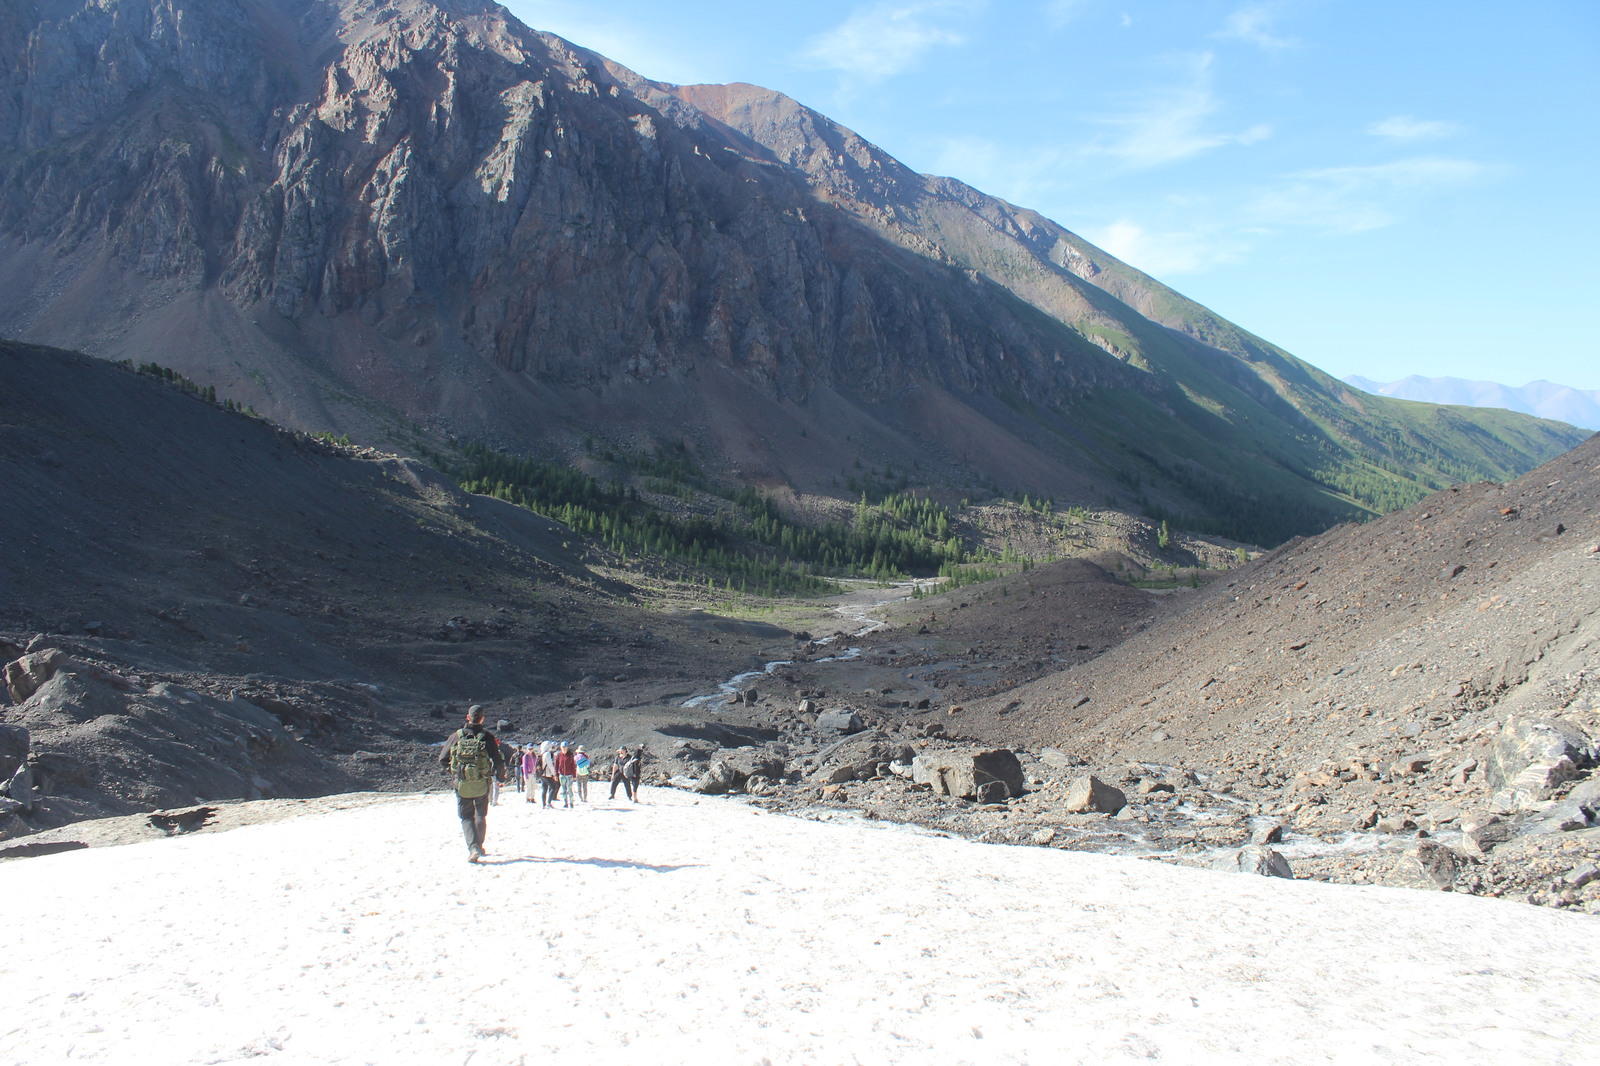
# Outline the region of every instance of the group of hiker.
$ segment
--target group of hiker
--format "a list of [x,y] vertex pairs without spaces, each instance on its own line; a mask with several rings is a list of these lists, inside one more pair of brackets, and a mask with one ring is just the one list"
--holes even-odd
[[[465,723],[442,747],[439,763],[453,778],[470,863],[483,857],[488,805],[497,801],[499,785],[514,783],[531,804],[537,788],[542,808],[554,808],[558,797],[566,810],[588,800],[588,785],[595,766],[583,747],[564,741],[522,746],[504,744],[484,726],[484,709],[477,704],[468,709]],[[645,756],[643,744],[632,751],[620,746],[614,754],[610,770],[610,799],[614,799],[620,784],[627,799],[637,803]]]
[[[537,786],[542,807],[553,808],[558,797],[563,808],[573,808],[576,802],[587,802],[589,782],[595,775],[595,767],[584,746],[546,741],[536,747],[532,744],[513,749],[517,756],[514,770],[519,788],[525,792],[528,802],[533,802]],[[627,798],[636,802],[644,757],[643,745],[633,752],[621,746],[617,749],[610,768],[610,798],[615,799],[617,788],[621,785]]]

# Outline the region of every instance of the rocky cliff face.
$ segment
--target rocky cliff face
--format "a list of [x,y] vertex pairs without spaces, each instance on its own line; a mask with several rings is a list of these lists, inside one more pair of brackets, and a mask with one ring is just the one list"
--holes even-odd
[[816,381],[879,393],[904,386],[911,372],[964,388],[1040,388],[1055,402],[1120,377],[1072,336],[1007,312],[1003,294],[871,240],[833,212],[817,211],[795,177],[704,126],[685,128],[624,90],[599,58],[517,25],[491,4],[232,2],[45,6],[12,75],[16,105],[4,125],[15,147],[1,216],[10,235],[71,252],[96,239],[124,269],[189,286],[215,285],[240,307],[268,306],[291,321],[350,313],[395,342],[470,348],[506,370],[566,385],[683,372],[705,359],[735,363],[775,392],[802,395]]
[[[781,96],[745,86],[679,88],[657,85],[477,0],[29,0],[0,11],[0,332],[173,366],[295,425],[374,433],[402,418],[518,447],[555,446],[589,432],[687,440],[708,463],[761,479],[823,489],[864,459],[956,492],[987,485],[1083,498],[1114,493],[1205,519],[1262,509],[1253,494],[1288,494],[1289,528],[1314,527],[1356,509],[1309,474],[1330,463],[1407,462],[1425,455],[1352,452],[1341,420],[1356,418],[1367,440],[1383,415],[1347,410],[1314,371],[1210,316],[1051,223],[951,181],[919,177],[858,137]],[[1541,429],[1513,448],[1464,456],[1465,469],[1503,475],[1572,443]],[[827,442],[795,443],[820,422]]]

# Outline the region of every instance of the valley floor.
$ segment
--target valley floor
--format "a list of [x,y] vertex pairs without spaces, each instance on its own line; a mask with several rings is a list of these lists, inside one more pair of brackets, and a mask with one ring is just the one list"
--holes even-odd
[[511,795],[491,811],[488,861],[468,865],[451,796],[441,793],[353,799],[350,808],[120,847],[99,847],[0,864],[0,896],[13,903],[0,974],[0,1061],[21,1064],[66,1062],[523,1063],[561,1054],[585,1061],[788,1063],[1350,1062],[1573,1063],[1589,1061],[1599,1040],[1600,938],[1591,919],[1445,893],[1317,884],[1177,868],[1141,860],[979,844],[839,814],[828,822],[767,814],[745,804],[647,787],[640,806],[602,798],[573,811],[543,810]]

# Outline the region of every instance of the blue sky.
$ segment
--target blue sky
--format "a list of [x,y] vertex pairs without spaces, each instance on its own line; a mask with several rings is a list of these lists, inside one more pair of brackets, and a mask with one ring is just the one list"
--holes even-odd
[[1537,378],[1600,390],[1600,265],[1600,0],[1266,0],[904,0],[751,5],[715,0],[664,5],[657,0],[510,0],[512,13],[663,82],[749,82],[781,91],[845,124],[918,171],[951,176],[1047,216],[1235,322],[1330,372],[1390,381],[1413,373],[1523,384]]

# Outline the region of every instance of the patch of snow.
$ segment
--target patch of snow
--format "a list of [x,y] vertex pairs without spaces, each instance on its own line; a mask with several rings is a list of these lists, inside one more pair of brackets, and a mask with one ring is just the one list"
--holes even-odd
[[566,1059],[591,1062],[886,1063],[1348,1062],[1581,1063],[1600,1045],[1600,927],[1590,918],[1453,894],[1282,881],[1041,848],[1002,848],[846,820],[819,822],[647,787],[642,804],[599,801],[572,811],[543,810],[512,795],[490,811],[489,861],[468,865],[451,795],[438,793],[215,833],[0,863],[0,891],[10,919],[0,969],[0,1061],[8,1063],[518,1063]]

